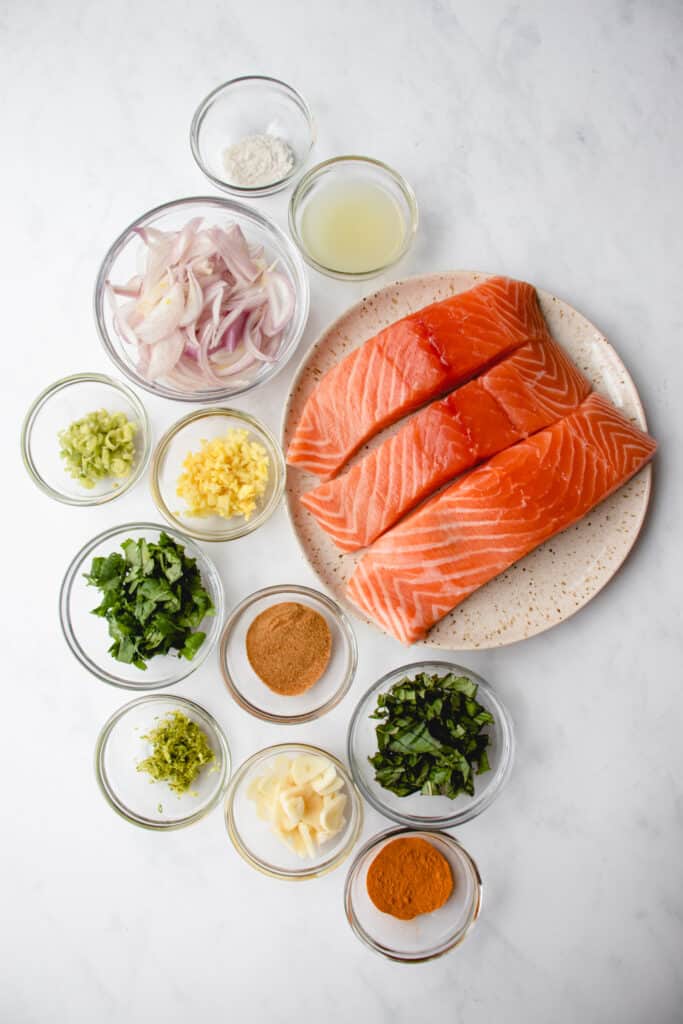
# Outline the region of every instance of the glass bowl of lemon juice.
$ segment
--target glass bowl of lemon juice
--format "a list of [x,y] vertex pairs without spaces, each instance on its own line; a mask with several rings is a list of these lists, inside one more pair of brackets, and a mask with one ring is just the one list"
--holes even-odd
[[418,225],[417,202],[412,188],[400,174],[382,162],[367,157],[340,156],[318,164],[301,179],[291,198],[289,210],[289,226],[293,238],[308,264],[326,275],[344,279],[364,279],[377,275],[400,260],[410,247]]

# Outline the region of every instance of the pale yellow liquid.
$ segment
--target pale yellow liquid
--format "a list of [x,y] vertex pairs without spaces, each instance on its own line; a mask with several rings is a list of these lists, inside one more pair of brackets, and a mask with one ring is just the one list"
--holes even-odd
[[300,230],[303,242],[309,254],[315,261],[329,269],[345,273],[363,273],[380,269],[398,257],[404,243],[405,227],[400,207],[392,195],[382,187],[371,182],[351,181],[350,182],[322,183],[309,199],[303,211]]

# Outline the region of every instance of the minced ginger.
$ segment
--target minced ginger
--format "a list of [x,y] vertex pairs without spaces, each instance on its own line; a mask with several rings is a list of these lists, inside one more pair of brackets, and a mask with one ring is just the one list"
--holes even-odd
[[194,517],[217,515],[225,519],[240,515],[249,520],[266,488],[269,476],[270,460],[264,447],[259,443],[249,439],[248,430],[235,428],[228,431],[225,436],[208,441],[202,440],[200,451],[188,453],[183,463],[183,470],[177,482],[177,495],[185,500],[188,507],[185,514]]

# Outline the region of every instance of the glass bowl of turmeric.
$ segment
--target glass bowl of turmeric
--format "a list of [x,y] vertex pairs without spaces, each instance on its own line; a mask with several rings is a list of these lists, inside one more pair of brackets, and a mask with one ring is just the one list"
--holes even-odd
[[24,464],[33,481],[49,497],[68,505],[86,507],[104,504],[123,495],[138,482],[148,462],[151,446],[150,424],[144,406],[134,392],[122,383],[100,373],[80,373],[60,379],[42,391],[28,410],[21,430],[21,448]]
[[355,635],[349,619],[335,601],[314,589],[294,584],[284,584],[261,589],[245,598],[228,615],[220,641],[219,658],[222,675],[229,693],[242,708],[261,720],[279,724],[299,724],[320,718],[337,706],[347,693],[355,676],[358,657]]
[[417,831],[394,827],[371,838],[358,852],[349,870],[345,885],[344,900],[347,919],[357,937],[369,948],[393,961],[408,963],[418,963],[437,958],[458,946],[464,939],[479,916],[482,900],[482,883],[477,864],[465,848],[451,835],[438,831]]
[[180,419],[162,436],[153,454],[151,470],[151,492],[157,508],[166,521],[194,539],[209,542],[232,541],[253,532],[265,523],[280,504],[284,490],[285,470],[281,448],[271,431],[254,417],[244,412],[225,407],[199,409]]
[[295,881],[317,878],[337,868],[349,855],[359,836],[363,819],[362,799],[347,769],[337,757],[318,747],[301,743],[276,745],[264,749],[251,756],[236,771],[229,785],[225,800],[225,822],[230,840],[241,857],[255,869],[273,878]]

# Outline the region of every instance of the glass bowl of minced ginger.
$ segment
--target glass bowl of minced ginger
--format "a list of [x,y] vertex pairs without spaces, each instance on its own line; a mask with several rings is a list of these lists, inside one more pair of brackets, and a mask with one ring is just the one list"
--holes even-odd
[[167,522],[195,540],[214,542],[235,540],[256,530],[266,522],[280,504],[284,492],[285,468],[281,448],[271,431],[254,417],[244,412],[224,407],[198,409],[177,421],[160,439],[152,457],[151,488],[155,504]]

